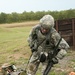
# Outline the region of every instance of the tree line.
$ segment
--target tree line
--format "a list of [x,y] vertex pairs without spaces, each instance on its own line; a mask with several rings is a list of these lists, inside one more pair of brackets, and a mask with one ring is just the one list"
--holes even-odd
[[32,11],[28,12],[24,11],[23,13],[18,13],[14,12],[10,14],[7,14],[3,12],[0,13],[0,23],[7,23],[20,22],[30,21],[34,20],[38,20],[43,16],[47,14],[48,14],[52,15],[55,19],[56,20],[60,20],[64,19],[75,18],[75,9],[68,9],[70,10],[56,11],[40,11],[34,12]]

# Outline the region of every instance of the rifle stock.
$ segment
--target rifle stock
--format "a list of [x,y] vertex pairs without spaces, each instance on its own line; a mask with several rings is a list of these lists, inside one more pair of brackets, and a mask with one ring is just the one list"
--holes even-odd
[[47,66],[45,71],[44,71],[43,75],[48,75],[49,72],[53,66],[53,62],[48,63],[49,66]]

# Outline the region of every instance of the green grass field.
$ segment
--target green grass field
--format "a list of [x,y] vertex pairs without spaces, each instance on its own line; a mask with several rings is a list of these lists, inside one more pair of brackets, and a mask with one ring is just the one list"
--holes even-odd
[[23,27],[9,28],[2,28],[1,26],[0,31],[0,61],[1,59],[0,64],[7,62],[10,62],[15,61],[15,63],[18,59],[20,62],[20,57],[21,59],[24,58],[28,58],[29,52],[28,43],[27,42],[27,38],[29,34],[29,32],[31,28],[31,26],[27,26],[29,27]]
[[30,49],[28,45],[27,39],[30,31],[32,27],[32,25],[36,24],[36,22],[26,22],[24,23],[7,24],[1,24],[0,27],[0,66],[4,63],[10,62],[11,63],[20,64],[27,61],[24,60],[27,60],[29,58],[30,54]]
[[[10,62],[8,63],[14,63],[12,64],[19,65],[21,67],[22,66],[23,68],[25,63],[26,65],[31,54],[30,48],[29,48],[28,44],[27,39],[29,35],[29,33],[33,25],[37,24],[39,22],[28,22],[26,23],[16,23],[15,25],[13,24],[1,24],[0,27],[0,66],[1,68],[2,64],[6,63]],[[50,75],[66,75],[66,73],[64,72],[58,71],[60,72],[54,72],[56,71],[52,70]],[[40,67],[39,70],[37,74],[38,75],[40,75]]]

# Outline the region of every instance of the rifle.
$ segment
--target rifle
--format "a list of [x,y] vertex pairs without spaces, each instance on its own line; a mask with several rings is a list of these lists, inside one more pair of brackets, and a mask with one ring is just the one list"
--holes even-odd
[[60,42],[58,42],[53,51],[48,54],[49,55],[48,58],[49,56],[48,60],[49,58],[48,64],[43,74],[44,75],[48,75],[49,72],[55,63],[53,62],[53,58],[55,58],[55,57],[58,53],[60,50],[59,48],[58,50],[58,45],[59,45],[61,40],[63,39],[61,37],[59,41]]
[[[29,59],[25,68],[20,74],[21,75],[27,75],[26,72],[27,67],[29,63],[29,61],[31,58],[33,54],[33,51]],[[37,49],[38,49],[38,48],[46,39],[47,38],[43,39],[40,43],[40,44],[37,45]],[[35,34],[33,42],[35,41],[37,37],[36,36]],[[36,51],[37,51],[38,50],[36,50]]]

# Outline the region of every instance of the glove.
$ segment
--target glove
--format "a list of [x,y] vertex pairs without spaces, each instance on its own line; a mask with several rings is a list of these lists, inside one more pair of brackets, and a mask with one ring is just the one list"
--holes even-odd
[[53,62],[53,64],[57,64],[58,62],[58,60],[55,56],[52,60]]
[[34,48],[34,47],[32,48],[31,49],[32,54],[34,52],[38,50]]
[[37,51],[37,44],[33,44],[30,48],[31,48],[31,52],[33,53],[33,52]]

